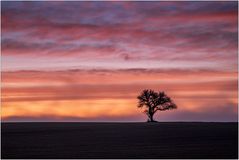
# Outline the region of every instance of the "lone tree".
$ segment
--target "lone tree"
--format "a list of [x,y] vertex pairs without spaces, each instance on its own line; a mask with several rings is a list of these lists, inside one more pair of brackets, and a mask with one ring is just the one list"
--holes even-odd
[[148,117],[148,122],[156,122],[153,118],[154,114],[159,110],[159,111],[163,111],[168,110],[175,109],[177,108],[176,104],[174,104],[172,100],[163,92],[156,92],[150,89],[151,90],[146,89],[148,90],[143,90],[142,93],[136,98],[139,100],[138,103],[138,107],[141,108],[145,107],[146,108],[144,111]]

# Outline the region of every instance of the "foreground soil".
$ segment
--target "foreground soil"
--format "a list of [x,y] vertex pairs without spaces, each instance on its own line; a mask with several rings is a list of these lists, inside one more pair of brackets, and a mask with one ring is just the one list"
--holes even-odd
[[29,158],[61,158],[65,159],[96,158],[145,158],[143,159],[152,158],[197,158],[201,159],[206,158],[231,158],[238,159],[238,123],[173,123],[166,123],[1,123],[1,158],[11,158],[13,159],[20,158],[24,159]]

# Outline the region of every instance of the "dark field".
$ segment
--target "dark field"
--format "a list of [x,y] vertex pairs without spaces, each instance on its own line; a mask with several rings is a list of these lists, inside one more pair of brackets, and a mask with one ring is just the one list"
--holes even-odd
[[238,130],[237,123],[151,123],[67,123],[2,123],[1,154],[2,158],[78,158],[146,158],[217,158],[238,158]]

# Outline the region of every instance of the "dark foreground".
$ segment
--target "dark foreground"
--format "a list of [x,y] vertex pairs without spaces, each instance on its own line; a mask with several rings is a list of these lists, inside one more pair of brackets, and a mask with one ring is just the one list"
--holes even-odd
[[237,123],[151,123],[65,123],[2,123],[1,154],[2,158],[61,158],[73,158],[77,159],[82,158],[154,158],[215,158],[238,158],[238,137]]

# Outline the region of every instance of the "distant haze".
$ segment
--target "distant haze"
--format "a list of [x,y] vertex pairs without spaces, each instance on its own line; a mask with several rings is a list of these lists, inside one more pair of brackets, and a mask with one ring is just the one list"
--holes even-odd
[[109,2],[49,2],[45,1],[37,2],[1,2],[1,17],[2,29],[1,41],[2,63],[2,121],[117,121],[121,122],[134,121],[146,121],[146,117],[137,106],[137,95],[144,89],[152,89],[156,91],[164,91],[178,106],[177,110],[161,112],[156,114],[155,119],[161,121],[237,121],[238,111],[238,69],[238,2],[196,2]]

